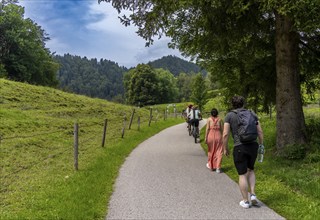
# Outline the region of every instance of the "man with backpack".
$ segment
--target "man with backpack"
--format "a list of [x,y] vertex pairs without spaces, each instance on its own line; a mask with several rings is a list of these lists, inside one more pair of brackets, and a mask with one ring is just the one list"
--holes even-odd
[[[234,110],[228,112],[225,118],[223,133],[223,137],[224,155],[229,156],[228,141],[229,135],[231,131],[234,142],[233,157],[234,163],[238,173],[239,177],[239,183],[240,191],[242,195],[243,199],[239,204],[244,208],[249,208],[253,205],[257,205],[258,202],[255,193],[255,182],[256,180],[254,170],[255,161],[257,157],[258,146],[263,144],[263,132],[259,122],[256,114],[251,111],[244,108],[244,104],[245,100],[243,96],[234,96],[231,101]],[[250,186],[250,202],[248,196],[248,189]],[[256,142],[257,136],[259,144]]]

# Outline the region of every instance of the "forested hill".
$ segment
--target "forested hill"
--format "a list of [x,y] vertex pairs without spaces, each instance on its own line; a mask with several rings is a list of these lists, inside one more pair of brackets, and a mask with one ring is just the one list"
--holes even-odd
[[66,54],[63,56],[57,55],[53,58],[60,64],[60,68],[58,72],[57,77],[59,81],[59,88],[66,91],[73,92],[78,94],[82,94],[90,97],[94,97],[121,102],[122,97],[124,93],[123,81],[123,75],[128,69],[124,67],[121,67],[116,63],[112,61],[103,59],[98,60],[96,59],[89,59],[85,57],[76,56],[68,54]]
[[170,55],[161,58],[154,61],[151,61],[147,64],[155,68],[162,68],[167,70],[171,72],[174,76],[177,76],[182,72],[189,74],[187,73],[197,73],[201,72],[206,75],[206,71],[201,69],[199,66],[193,63],[182,59],[175,56]]
[[[95,97],[118,102],[122,103],[124,95],[123,74],[129,70],[125,67],[121,67],[115,62],[109,60],[101,59],[100,60],[77,56],[75,55],[66,54],[62,56],[58,55],[54,56],[54,60],[59,63],[60,67],[57,76],[59,83],[59,89],[66,91],[84,95],[91,97]],[[161,68],[170,71],[174,76],[178,76],[182,72],[189,74],[193,73],[197,73],[201,71],[200,67],[193,63],[174,56],[167,56],[149,63],[147,64],[154,68]]]

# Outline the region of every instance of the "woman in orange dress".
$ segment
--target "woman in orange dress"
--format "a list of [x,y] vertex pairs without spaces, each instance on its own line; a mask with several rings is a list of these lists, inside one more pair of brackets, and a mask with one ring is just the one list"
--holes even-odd
[[211,170],[215,170],[218,173],[222,172],[221,171],[221,164],[223,153],[223,144],[222,137],[223,129],[223,125],[221,120],[218,116],[218,112],[216,108],[211,109],[211,116],[207,121],[205,139],[205,143],[207,144],[208,148],[208,157],[207,168]]

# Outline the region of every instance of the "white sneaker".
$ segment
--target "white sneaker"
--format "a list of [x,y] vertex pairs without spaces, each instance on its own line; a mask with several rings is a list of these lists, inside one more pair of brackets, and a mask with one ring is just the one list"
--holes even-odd
[[221,171],[218,167],[215,172],[217,173],[221,173]]
[[255,194],[251,194],[250,197],[250,198],[252,205],[257,205],[258,203],[257,198]]
[[239,205],[246,209],[250,208],[250,203],[247,201],[241,200],[243,201],[240,201]]

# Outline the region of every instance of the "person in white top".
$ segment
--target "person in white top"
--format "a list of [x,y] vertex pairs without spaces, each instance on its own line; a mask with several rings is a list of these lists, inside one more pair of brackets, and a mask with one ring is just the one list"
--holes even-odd
[[192,110],[193,105],[191,104],[190,103],[185,111],[185,119],[188,124],[188,127],[190,123],[190,119],[189,115]]
[[[192,109],[187,116],[190,120],[190,124],[195,126],[198,132],[199,127],[198,129],[199,125],[199,120],[202,118],[200,110],[199,111],[197,106],[193,106]],[[199,132],[198,133],[199,135]]]

